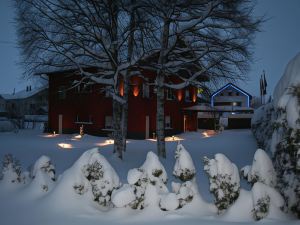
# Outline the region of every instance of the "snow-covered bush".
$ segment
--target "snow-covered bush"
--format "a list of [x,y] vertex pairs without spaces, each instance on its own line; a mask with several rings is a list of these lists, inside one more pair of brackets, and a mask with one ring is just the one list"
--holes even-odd
[[273,101],[267,105],[263,106],[256,110],[252,119],[252,130],[261,148],[264,148],[267,152],[271,152],[277,177],[277,188],[279,189],[285,200],[285,209],[293,212],[300,217],[300,178],[299,173],[300,173],[298,153],[300,146],[300,75],[300,54],[298,54],[288,64],[282,77],[275,87],[273,94]]
[[247,179],[247,181],[253,184],[258,181],[272,187],[275,187],[276,183],[276,173],[271,160],[265,151],[261,149],[257,149],[257,150],[254,155],[252,166],[248,166],[241,168],[242,176]]
[[[127,178],[129,185],[124,185],[120,190],[114,191],[112,200],[114,204],[118,207],[123,207],[127,205],[134,209],[142,209],[148,206],[158,207],[161,200],[161,196],[168,193],[166,185],[167,179],[167,175],[165,170],[163,166],[160,162],[156,154],[152,152],[148,152],[146,159],[144,163],[140,168],[136,168],[129,170]],[[126,198],[126,201],[122,202],[117,198]],[[132,193],[134,193],[134,198],[132,197]],[[129,197],[124,195],[130,195]]]
[[279,212],[284,205],[284,200],[280,194],[273,188],[265,184],[260,182],[256,182],[253,186],[252,190],[253,208],[252,213],[253,211],[253,216],[255,220],[259,220],[264,218],[267,217],[270,211],[273,211],[273,213]]
[[178,144],[175,153],[175,158],[176,160],[175,165],[173,171],[173,175],[178,178],[182,181],[186,181],[190,180],[195,176],[196,172],[196,170],[192,159],[190,155],[187,151],[182,144]]
[[178,183],[172,182],[172,188],[175,193],[176,193],[180,208],[184,206],[186,204],[191,201],[196,193],[195,193],[198,188],[195,180],[196,170],[192,159],[190,155],[187,150],[186,150],[182,144],[178,144],[175,153],[175,158],[176,160],[175,165],[173,171],[173,175],[177,178],[184,182],[185,183]]
[[33,183],[37,184],[44,192],[46,192],[51,188],[52,188],[54,181],[56,180],[55,175],[55,168],[51,161],[51,159],[47,156],[41,156],[35,163],[33,167],[30,176],[32,180],[33,178]]
[[111,199],[111,195],[113,190],[118,188],[120,185],[119,177],[115,171],[104,157],[99,153],[97,148],[95,148],[85,152],[77,161],[73,167],[77,170],[74,172],[79,173],[73,178],[76,178],[73,184],[73,187],[76,193],[82,195],[89,191],[91,191],[95,201],[104,206],[108,206]]
[[26,181],[24,174],[22,174],[21,166],[19,160],[18,160],[10,154],[5,154],[4,157],[2,165],[2,167],[0,179],[1,179],[3,183],[25,183],[25,179]]
[[225,210],[238,198],[240,190],[240,180],[239,176],[238,169],[235,164],[231,163],[231,162],[225,155],[218,153],[220,154],[216,154],[214,159],[210,159],[204,156],[204,169],[208,175],[210,186],[210,190],[213,194],[215,198],[215,204],[218,209],[219,213],[221,213]]

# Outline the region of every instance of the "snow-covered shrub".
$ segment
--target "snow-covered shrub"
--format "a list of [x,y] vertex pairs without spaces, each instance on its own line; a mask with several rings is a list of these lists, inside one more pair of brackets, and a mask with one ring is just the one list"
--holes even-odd
[[132,187],[128,184],[124,184],[121,188],[114,190],[111,197],[112,201],[112,202],[117,208],[134,205],[130,203],[133,203],[136,199],[136,197],[134,192],[134,188]]
[[55,175],[55,168],[51,161],[51,159],[47,156],[41,156],[35,163],[33,167],[30,176],[32,180],[33,178],[33,183],[37,184],[44,192],[46,192],[52,187],[55,180],[56,180]]
[[187,203],[192,201],[193,198],[197,191],[197,185],[195,179],[196,171],[192,158],[189,153],[184,147],[182,144],[178,144],[175,153],[175,158],[176,160],[175,165],[173,171],[173,175],[177,178],[184,182],[182,183],[183,184],[179,183],[172,182],[172,188],[175,193],[176,193],[180,208],[187,204]]
[[176,160],[175,165],[173,171],[173,175],[178,178],[182,181],[186,181],[190,180],[195,176],[196,172],[196,170],[192,159],[190,155],[187,151],[182,144],[178,144],[175,153],[175,158]]
[[95,201],[104,206],[108,206],[111,199],[111,195],[113,190],[118,188],[120,185],[119,177],[115,171],[104,157],[99,153],[97,148],[95,148],[85,152],[77,161],[74,166],[75,168],[80,170],[79,174],[76,175],[76,178],[73,184],[74,191],[78,194],[82,195],[89,191],[91,191]]
[[241,170],[243,178],[244,176],[247,180],[247,181],[253,184],[258,181],[263,183],[272,187],[275,187],[276,183],[276,173],[271,160],[265,151],[261,149],[257,149],[254,155],[252,166],[248,166],[244,167]]
[[[272,153],[275,168],[277,175],[277,186],[285,200],[285,209],[293,212],[300,217],[300,196],[299,192],[300,188],[300,173],[298,153],[300,146],[300,75],[300,53],[298,53],[287,65],[284,73],[274,90],[273,95],[273,101],[267,105],[262,107],[255,111],[254,118],[259,118],[252,120],[252,129],[255,136],[261,145],[261,147]],[[272,111],[268,111],[265,107],[272,108]]]
[[0,179],[5,183],[25,183],[25,179],[26,181],[24,174],[22,174],[21,166],[19,160],[18,160],[10,154],[5,154],[4,157],[2,165],[2,169]]
[[240,189],[240,180],[239,176],[238,169],[235,164],[231,163],[231,162],[225,155],[218,153],[220,154],[216,154],[214,159],[210,159],[204,156],[204,169],[208,175],[210,186],[210,190],[213,194],[215,198],[215,204],[218,209],[219,213],[221,213],[225,210],[238,198]]
[[[143,165],[139,168],[135,168],[128,171],[127,179],[130,186],[123,186],[120,190],[113,192],[114,200],[116,206],[129,206],[134,209],[142,209],[148,206],[158,206],[162,195],[168,193],[167,187],[165,185],[167,181],[167,175],[165,170],[163,166],[160,162],[156,154],[152,152],[148,152],[146,159]],[[128,193],[134,193],[134,200],[132,197],[128,198],[127,204],[119,204],[120,200],[116,197],[124,198],[122,197]]]
[[253,216],[255,220],[259,220],[264,218],[267,217],[272,207],[272,211],[276,213],[280,212],[280,211],[284,205],[284,200],[280,194],[273,188],[265,184],[260,182],[257,182],[253,185],[252,190],[253,208],[252,213],[253,211]]

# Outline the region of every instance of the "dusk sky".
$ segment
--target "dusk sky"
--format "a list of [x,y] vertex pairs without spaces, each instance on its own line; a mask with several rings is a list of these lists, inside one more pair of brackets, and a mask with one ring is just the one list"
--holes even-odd
[[[251,70],[248,75],[249,79],[247,83],[240,83],[240,87],[255,96],[259,96],[259,79],[263,69],[266,71],[266,76],[268,83],[267,90],[268,94],[272,93],[275,86],[284,71],[285,67],[289,60],[295,56],[300,50],[300,0],[257,0],[255,11],[255,16],[265,15],[269,20],[263,24],[261,33],[258,33],[255,40],[254,61],[251,65]],[[14,12],[12,0],[0,0],[0,69],[0,93],[12,93],[15,87],[17,92],[27,86],[28,81],[22,80],[22,68],[16,64],[19,62],[19,52],[16,46],[16,36],[14,22]]]

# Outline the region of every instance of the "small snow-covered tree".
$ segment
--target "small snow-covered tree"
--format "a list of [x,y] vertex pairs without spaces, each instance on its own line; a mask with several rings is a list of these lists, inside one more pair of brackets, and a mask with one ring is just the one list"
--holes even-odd
[[196,173],[196,170],[192,159],[190,155],[187,151],[182,144],[178,144],[177,147],[175,154],[175,158],[176,160],[175,165],[173,171],[173,175],[178,178],[182,181],[184,182],[193,179]]
[[280,193],[273,188],[265,184],[260,182],[257,182],[253,185],[252,190],[253,210],[252,209],[254,219],[256,220],[260,220],[268,216],[269,212],[273,210],[273,213],[280,213],[280,212],[284,205],[284,200]]
[[76,193],[82,195],[91,190],[94,200],[100,204],[100,205],[107,206],[109,205],[111,198],[112,191],[120,186],[119,178],[117,174],[106,159],[99,153],[97,148],[95,148],[85,152],[77,161],[74,166],[80,174],[76,175],[73,187]]
[[[139,168],[135,168],[128,171],[127,182],[128,180],[129,185],[124,185],[121,189],[114,192],[113,195],[113,202],[116,206],[120,207],[129,206],[134,209],[142,209],[146,207],[158,207],[161,199],[161,195],[168,193],[166,185],[167,179],[167,174],[163,166],[156,155],[152,152],[148,152],[146,159],[143,165]],[[127,199],[122,204],[118,198]],[[134,197],[133,199],[132,193],[134,193]]]
[[47,156],[41,156],[35,163],[32,169],[30,176],[33,180],[32,182],[36,184],[45,192],[46,192],[50,189],[51,189],[56,179],[55,176],[55,168],[51,161],[51,159]]
[[229,207],[238,198],[240,190],[240,181],[239,174],[237,166],[230,161],[224,154],[216,154],[214,159],[210,159],[204,156],[204,169],[208,175],[210,186],[210,190],[213,194],[215,198],[215,204],[218,209],[219,213],[221,213]]
[[246,166],[241,169],[242,176],[246,178],[248,182],[252,183],[253,184],[258,181],[263,183],[269,186],[274,187],[276,186],[276,173],[271,160],[265,151],[261,149],[257,149],[254,155],[252,166]]
[[24,183],[25,181],[25,177],[22,173],[21,165],[20,164],[19,160],[18,160],[10,154],[5,154],[4,157],[2,165],[2,170],[0,178],[5,183]]
[[184,205],[192,200],[194,196],[197,192],[197,185],[195,179],[196,171],[192,158],[188,152],[184,147],[182,144],[178,144],[175,153],[175,157],[176,161],[174,166],[173,173],[174,176],[182,181],[184,183],[178,183],[172,182],[172,188],[173,190],[176,194],[179,201],[179,207],[183,207]]

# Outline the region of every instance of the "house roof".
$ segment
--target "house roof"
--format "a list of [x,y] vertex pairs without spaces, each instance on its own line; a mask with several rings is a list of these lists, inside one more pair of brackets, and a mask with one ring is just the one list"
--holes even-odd
[[4,98],[2,99],[8,100],[21,99],[25,99],[30,97],[48,88],[47,86],[42,86],[44,87],[41,87],[34,89],[30,91],[24,90],[17,92],[13,94],[2,94],[0,95]]
[[248,97],[252,98],[252,95],[243,90],[237,86],[231,83],[229,83],[225,85],[213,93],[212,92],[211,97],[213,97],[217,94],[224,90],[225,90],[229,87],[232,87],[241,93],[243,93],[245,95],[250,96]]

